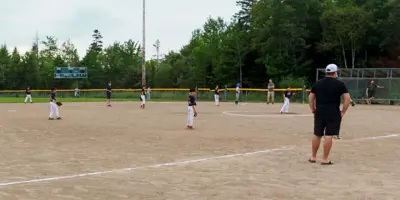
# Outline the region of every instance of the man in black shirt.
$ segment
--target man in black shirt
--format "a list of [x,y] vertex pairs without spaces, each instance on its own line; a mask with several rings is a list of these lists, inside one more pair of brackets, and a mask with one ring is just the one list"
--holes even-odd
[[[314,114],[314,136],[312,142],[312,155],[308,162],[315,163],[316,161],[316,157],[320,144],[322,136],[325,136],[324,145],[324,152],[321,164],[325,165],[329,165],[333,164],[328,158],[332,145],[333,136],[339,135],[341,121],[349,106],[350,102],[350,96],[344,83],[336,79],[338,68],[335,64],[331,64],[326,67],[326,77],[316,82],[312,88],[309,97],[309,105],[311,110]],[[342,110],[340,110],[341,96],[344,95],[344,101]]]
[[26,90],[26,97],[24,102],[25,104],[28,100],[29,98],[30,102],[31,103],[32,103],[31,92],[30,88],[29,86]]
[[197,115],[197,112],[195,106],[197,105],[195,99],[195,95],[196,91],[194,89],[190,89],[190,93],[188,99],[188,118],[187,129],[193,129],[193,125],[194,117],[198,116]]
[[58,107],[56,103],[56,93],[57,89],[56,88],[52,88],[51,90],[50,97],[50,109],[49,120],[53,120],[53,116],[54,112],[55,112],[57,119],[57,120],[61,120],[61,117],[59,115]]
[[111,97],[112,89],[111,82],[110,80],[106,88],[106,95],[107,101],[106,99],[107,105],[107,107],[111,107]]
[[219,104],[219,97],[220,99],[219,92],[219,85],[216,85],[214,92],[215,103],[217,106],[221,106]]
[[380,86],[379,86],[372,80],[366,90],[366,94],[368,99],[367,100],[367,104],[371,104],[373,99],[374,99],[376,89],[379,88],[385,88]]

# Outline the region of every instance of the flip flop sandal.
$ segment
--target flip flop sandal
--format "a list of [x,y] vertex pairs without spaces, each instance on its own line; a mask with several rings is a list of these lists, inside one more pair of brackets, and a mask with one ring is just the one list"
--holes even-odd
[[316,163],[316,160],[309,159],[308,161],[311,163]]
[[321,165],[333,165],[333,162],[329,161],[330,162],[321,162]]

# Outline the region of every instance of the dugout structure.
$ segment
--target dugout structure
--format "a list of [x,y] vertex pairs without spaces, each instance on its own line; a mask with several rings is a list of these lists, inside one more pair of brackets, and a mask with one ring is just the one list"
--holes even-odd
[[[366,98],[366,89],[370,83],[371,80],[374,80],[377,85],[385,87],[381,89],[377,88],[375,95],[375,103],[396,104],[400,104],[400,68],[349,68],[345,69],[340,69],[338,73],[339,79],[345,83],[353,100],[360,102],[365,102]],[[325,68],[317,69],[316,80],[322,79],[325,75]]]

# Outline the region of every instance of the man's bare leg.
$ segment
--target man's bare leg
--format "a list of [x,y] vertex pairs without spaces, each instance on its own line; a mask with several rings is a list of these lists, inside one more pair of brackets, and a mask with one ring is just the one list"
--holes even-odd
[[317,153],[320,145],[321,139],[322,138],[314,135],[312,141],[312,156],[310,160],[315,161],[316,159]]
[[323,158],[322,162],[325,163],[327,163],[331,161],[328,159],[329,155],[332,145],[332,141],[333,137],[331,136],[325,136],[324,143],[324,149]]

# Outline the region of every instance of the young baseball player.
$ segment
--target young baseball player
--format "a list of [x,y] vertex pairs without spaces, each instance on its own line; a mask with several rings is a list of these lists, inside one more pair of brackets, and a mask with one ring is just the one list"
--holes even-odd
[[31,92],[30,88],[29,86],[26,90],[26,97],[24,102],[25,104],[28,100],[29,98],[30,102],[31,103],[32,103]]
[[290,102],[290,98],[293,96],[293,92],[291,90],[291,86],[288,86],[288,87],[283,96],[284,98],[284,104],[281,109],[280,112],[281,114],[286,113],[288,113],[289,106]]
[[150,86],[147,86],[147,99],[149,100],[151,99],[150,95],[151,97],[151,90]]
[[216,106],[220,106],[219,101],[220,96],[219,95],[219,85],[216,85],[214,93],[216,94],[214,94],[215,102]]
[[194,89],[190,89],[190,91],[188,99],[188,116],[187,129],[193,129],[193,125],[194,117],[198,116],[197,115],[196,106],[197,105],[195,99],[195,95],[196,91]]
[[53,119],[53,114],[55,113],[57,118],[55,119],[60,120],[61,120],[61,117],[59,115],[58,107],[56,103],[56,93],[57,89],[56,88],[52,88],[51,90],[50,97],[50,109],[49,120],[53,120],[54,118]]
[[235,104],[238,105],[240,94],[240,85],[241,87],[240,83],[237,83],[236,86],[236,97]]
[[107,101],[106,99],[107,105],[105,106],[110,107],[111,107],[111,100],[112,86],[111,81],[109,81],[108,86],[106,88],[106,95]]
[[74,94],[75,98],[79,98],[79,89],[77,85],[74,90]]
[[145,91],[145,87],[143,87],[140,94],[141,103],[140,108],[144,109],[145,107],[146,95]]

